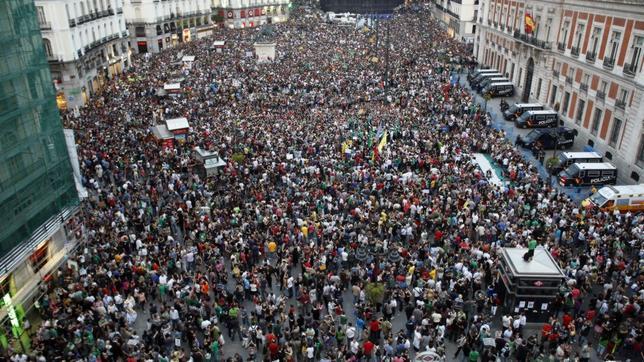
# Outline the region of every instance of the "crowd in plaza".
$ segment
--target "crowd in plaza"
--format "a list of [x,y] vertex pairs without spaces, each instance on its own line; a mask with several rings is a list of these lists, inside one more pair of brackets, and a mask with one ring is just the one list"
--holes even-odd
[[[83,203],[86,242],[53,277],[40,307],[43,323],[33,328],[33,360],[105,361],[409,361],[421,351],[446,360],[491,361],[588,361],[592,356],[641,358],[644,281],[641,277],[643,215],[608,213],[582,208],[543,181],[502,132],[491,128],[491,120],[466,88],[451,79],[465,75],[473,62],[472,51],[446,33],[424,8],[402,9],[375,30],[326,24],[317,11],[302,6],[292,12],[289,22],[273,26],[278,55],[274,61],[260,64],[249,55],[257,29],[216,29],[212,38],[195,40],[151,56],[137,56],[127,73],[110,81],[103,92],[78,112],[63,113],[65,126],[75,130],[83,182],[90,195]],[[568,278],[553,306],[553,316],[536,334],[527,332],[525,315],[504,309],[498,272],[499,247],[547,248]],[[191,123],[186,140],[166,149],[150,132],[152,125],[181,116]],[[218,153],[227,163],[216,176],[205,178],[194,158],[195,146]],[[509,182],[503,185],[489,183],[472,158],[473,152],[489,154]],[[172,96],[160,94],[164,84],[181,77],[182,94]],[[384,85],[385,53],[389,45],[388,84]],[[177,59],[188,54],[196,57],[190,68]],[[221,52],[211,46],[214,40],[227,41]]]

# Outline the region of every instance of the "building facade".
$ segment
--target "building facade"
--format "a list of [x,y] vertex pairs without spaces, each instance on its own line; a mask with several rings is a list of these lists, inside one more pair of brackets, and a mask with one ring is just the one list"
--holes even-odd
[[[644,77],[642,73],[642,49],[644,45],[644,1],[596,1],[580,0],[544,1],[485,0],[480,2],[478,22],[481,30],[476,37],[474,51],[480,64],[498,69],[512,80],[523,101],[537,101],[558,111],[565,124],[578,130],[579,136],[586,147],[598,152],[619,168],[618,183],[639,183],[644,175]],[[533,32],[525,33],[525,13],[532,17],[536,26]]]
[[57,101],[60,108],[73,107],[84,105],[90,97],[102,87],[108,79],[120,73],[129,65],[130,57],[128,46],[128,35],[123,14],[122,0],[35,0],[38,21],[42,34],[43,42],[57,92]]
[[79,235],[76,218],[79,200],[73,177],[72,167],[59,114],[55,103],[55,92],[41,36],[36,9],[32,0],[7,0],[0,2],[0,43],[2,47],[0,54],[0,126],[3,130],[0,139],[0,213],[2,220],[0,233],[0,321],[9,315],[11,328],[0,328],[0,334],[6,335],[5,331],[20,327],[21,318],[37,296],[38,286],[63,259]]
[[172,47],[182,42],[186,42],[194,39],[211,35],[213,27],[217,25],[217,21],[214,17],[211,10],[212,4],[209,0],[125,0],[124,9],[125,18],[131,37],[131,45],[133,53],[156,53],[163,49]]
[[434,5],[433,10],[433,15],[443,23],[447,30],[450,37],[455,38],[467,43],[473,43],[477,28],[476,20],[478,15],[478,10],[479,0],[431,0]]
[[224,25],[229,28],[242,28],[255,27],[267,24],[272,24],[287,21],[290,8],[290,0],[212,0],[218,3],[214,5],[214,9],[216,9],[218,16],[224,18]]

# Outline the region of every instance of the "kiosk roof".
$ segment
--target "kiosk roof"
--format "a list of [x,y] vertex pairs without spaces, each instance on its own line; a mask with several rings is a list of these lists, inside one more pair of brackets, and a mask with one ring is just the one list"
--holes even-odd
[[502,254],[514,276],[533,277],[546,277],[555,278],[559,277],[564,278],[564,275],[557,263],[548,251],[542,247],[536,247],[532,260],[528,262],[524,261],[523,256],[528,250],[527,248],[503,248]]
[[179,118],[166,120],[167,129],[170,131],[185,129],[189,128],[189,124],[187,119],[183,117]]
[[154,136],[159,139],[170,139],[174,138],[174,136],[168,129],[166,125],[162,124],[158,124],[150,128]]

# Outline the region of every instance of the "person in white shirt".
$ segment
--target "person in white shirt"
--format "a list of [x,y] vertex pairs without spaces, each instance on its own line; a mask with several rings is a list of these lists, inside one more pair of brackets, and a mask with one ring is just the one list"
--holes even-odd
[[[353,340],[350,344],[350,349],[353,354],[357,354],[359,351],[360,347],[359,343],[355,340]],[[307,351],[308,353],[308,348]]]
[[502,318],[502,324],[505,329],[509,328],[512,323],[512,319],[511,317],[507,315],[503,315]]
[[413,341],[413,346],[416,352],[419,352],[420,350],[420,346],[422,338],[422,336],[417,327],[414,332]]
[[355,337],[356,331],[356,329],[350,322],[346,330],[345,334],[348,342],[349,342],[350,345],[351,343]]
[[315,348],[311,345],[307,347],[306,351],[308,360],[312,362],[315,356]]
[[515,318],[512,323],[512,326],[513,330],[518,331],[520,329],[521,325],[520,322],[521,324],[520,316],[519,318]]

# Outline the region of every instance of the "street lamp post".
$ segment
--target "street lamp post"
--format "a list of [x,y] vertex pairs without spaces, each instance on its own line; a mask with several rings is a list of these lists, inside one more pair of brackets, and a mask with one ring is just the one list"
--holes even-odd
[[388,97],[389,81],[389,62],[390,42],[389,31],[390,29],[389,22],[387,22],[386,35],[386,39],[385,60],[385,65],[384,84],[385,100],[387,101]]
[[[554,150],[553,148],[552,160],[556,159],[557,155],[557,151],[559,140],[560,138],[558,129],[557,128],[556,132]],[[546,168],[549,174],[549,183],[551,187],[553,183],[553,175],[550,169],[552,167],[548,167],[555,161],[550,162],[549,160],[546,160]]]
[[374,20],[376,23],[376,42],[375,47],[376,51],[377,51],[379,44],[379,27],[380,21],[376,18],[374,18]]

